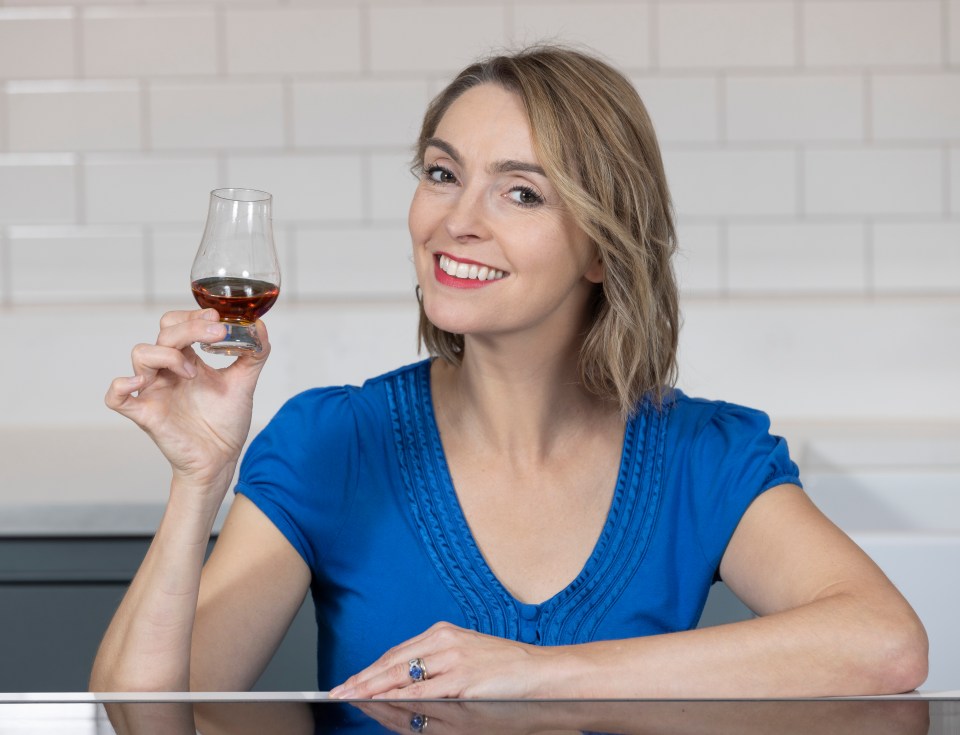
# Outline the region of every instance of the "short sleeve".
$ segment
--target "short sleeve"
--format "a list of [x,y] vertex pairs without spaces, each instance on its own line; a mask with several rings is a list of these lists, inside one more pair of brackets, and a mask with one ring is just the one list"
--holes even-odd
[[703,424],[691,448],[689,469],[693,487],[692,511],[701,548],[707,562],[715,571],[715,579],[719,579],[719,564],[737,526],[750,504],[764,491],[785,483],[800,484],[798,466],[791,460],[786,440],[770,433],[769,417],[761,411],[723,402],[716,402],[712,413]]
[[356,486],[358,465],[357,427],[348,388],[323,388],[305,392],[288,401],[251,443],[243,459],[235,492],[247,496],[274,524],[292,544],[312,570],[316,571],[322,562],[324,549],[329,547],[341,528]]

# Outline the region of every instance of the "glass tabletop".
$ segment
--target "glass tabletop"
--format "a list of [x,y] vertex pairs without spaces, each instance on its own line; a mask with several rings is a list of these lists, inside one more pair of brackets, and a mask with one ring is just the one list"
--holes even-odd
[[279,735],[307,735],[313,733],[396,733],[532,735],[536,733],[617,733],[641,735],[834,735],[960,735],[960,693],[860,699],[629,701],[580,700],[576,701],[378,701],[336,702],[319,693],[297,693],[225,695],[195,693],[148,695],[0,695],[0,733],[11,735],[50,733],[77,735],[107,735],[114,733],[150,735],[275,733]]

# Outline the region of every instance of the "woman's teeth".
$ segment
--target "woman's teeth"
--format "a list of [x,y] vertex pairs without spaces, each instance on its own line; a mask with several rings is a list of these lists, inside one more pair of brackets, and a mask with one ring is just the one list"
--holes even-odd
[[485,280],[489,281],[501,279],[505,276],[503,271],[490,268],[486,266],[479,266],[475,264],[460,263],[444,255],[439,255],[439,267],[449,276],[462,279]]

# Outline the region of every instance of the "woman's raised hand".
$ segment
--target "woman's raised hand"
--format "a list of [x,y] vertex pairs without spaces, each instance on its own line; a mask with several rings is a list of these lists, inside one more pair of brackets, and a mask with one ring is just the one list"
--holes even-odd
[[133,377],[115,378],[105,396],[107,406],[133,421],[149,434],[171,464],[175,478],[224,491],[229,483],[250,427],[253,394],[259,374],[270,352],[268,335],[262,321],[256,324],[264,348],[260,354],[240,357],[228,367],[221,369],[212,368],[200,359],[192,347],[195,342],[214,343],[224,336],[225,328],[214,309],[168,312],[161,318],[159,334],[155,344],[138,344],[132,351]]

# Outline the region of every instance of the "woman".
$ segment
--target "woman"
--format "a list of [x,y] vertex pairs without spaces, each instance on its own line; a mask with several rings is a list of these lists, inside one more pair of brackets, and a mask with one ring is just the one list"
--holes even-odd
[[[670,258],[676,243],[665,176],[651,123],[631,84],[604,63],[573,51],[546,46],[468,66],[429,106],[417,146],[418,186],[408,216],[421,301],[421,337],[435,358],[368,381],[364,386],[313,390],[291,400],[250,447],[241,468],[236,498],[210,560],[203,566],[204,549],[248,431],[253,388],[270,350],[263,325],[264,352],[217,372],[198,360],[190,345],[223,336],[213,311],[167,313],[156,344],[133,349],[134,377],[114,380],[105,401],[150,433],[173,466],[170,500],[155,539],[102,644],[90,683],[93,689],[232,690],[252,687],[310,588],[318,611],[318,687],[337,697],[718,697],[868,694],[912,690],[926,675],[926,636],[914,612],[871,561],[812,506],[798,486],[797,470],[763,414],[743,407],[686,397],[672,388],[679,321]],[[710,585],[720,578],[760,617],[735,624],[694,630]]]

